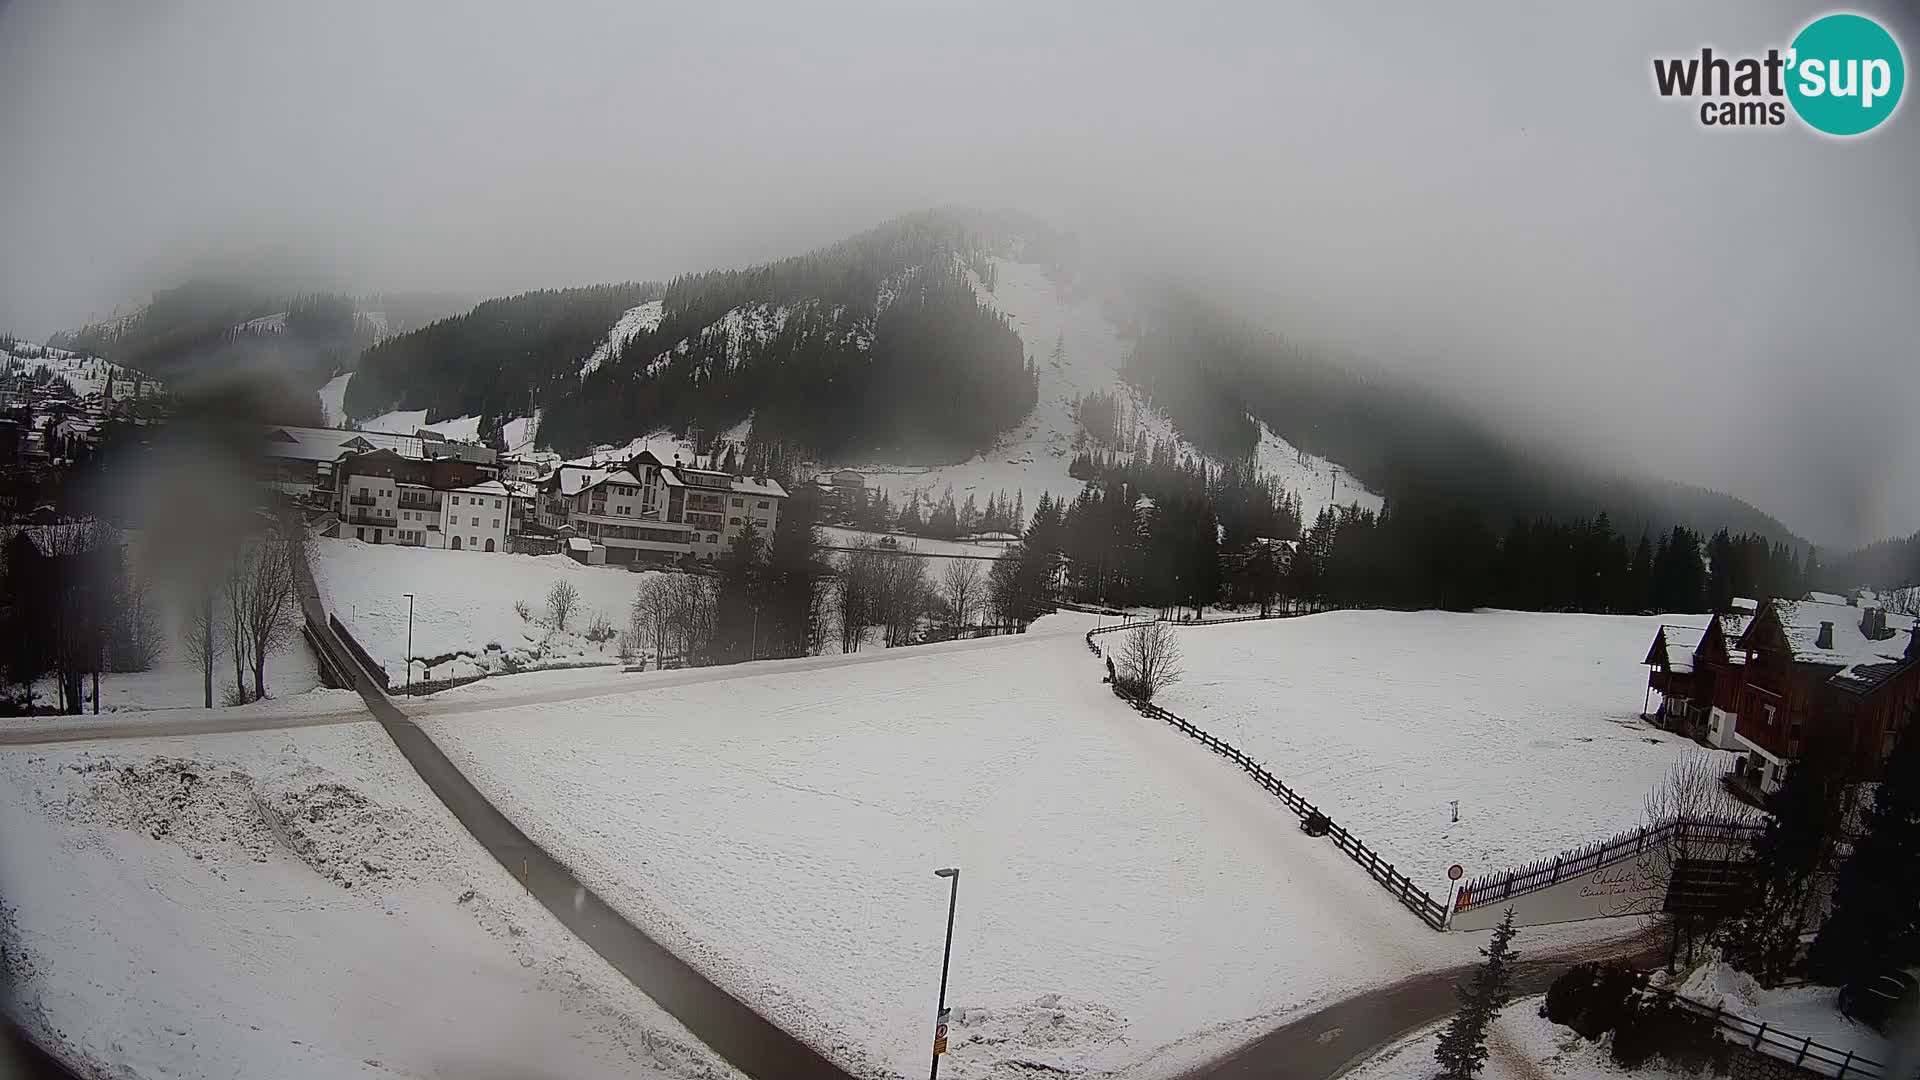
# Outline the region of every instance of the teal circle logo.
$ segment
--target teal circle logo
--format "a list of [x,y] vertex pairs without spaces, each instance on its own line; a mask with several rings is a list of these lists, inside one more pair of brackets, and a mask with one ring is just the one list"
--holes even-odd
[[1904,61],[1898,45],[1890,33],[1872,19],[1857,14],[1845,13],[1825,16],[1805,26],[1791,43],[1787,95],[1795,111],[1810,127],[1833,136],[1851,136],[1866,133],[1884,122],[1896,110],[1904,85]]

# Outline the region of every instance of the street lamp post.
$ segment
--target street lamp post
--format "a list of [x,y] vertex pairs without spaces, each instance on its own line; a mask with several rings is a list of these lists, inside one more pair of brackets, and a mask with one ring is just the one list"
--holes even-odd
[[950,879],[950,901],[940,986],[935,1041],[931,1062],[930,1080],[937,1080],[940,1056],[945,1050],[945,1032],[947,1012],[945,998],[950,966],[952,939],[955,913],[957,906],[957,886],[960,873],[959,868],[943,868],[935,871],[936,876]]
[[413,617],[415,596],[411,593],[404,594],[409,602],[408,631],[406,653],[406,693],[411,697],[412,678],[411,673]]

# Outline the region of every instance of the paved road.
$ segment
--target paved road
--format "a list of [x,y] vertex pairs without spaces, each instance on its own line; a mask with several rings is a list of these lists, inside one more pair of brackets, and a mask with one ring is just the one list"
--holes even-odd
[[[1457,1005],[1454,987],[1472,977],[1472,965],[1423,974],[1345,999],[1284,1025],[1223,1056],[1179,1075],[1176,1080],[1331,1080],[1412,1032],[1451,1016]],[[1516,989],[1522,996],[1544,992],[1554,979],[1575,962],[1606,957],[1648,967],[1664,959],[1664,950],[1642,938],[1529,960],[1524,957],[1516,967]]]
[[113,719],[109,717],[89,717],[84,720],[51,718],[44,723],[0,729],[0,746],[19,746],[112,739],[201,735],[264,731],[364,722],[371,719],[364,707],[344,710],[335,705],[313,714],[254,715],[216,710],[170,710],[136,714],[134,719]]
[[557,860],[531,840],[476,789],[420,728],[404,715],[353,658],[329,626],[311,578],[303,565],[296,564],[306,621],[330,667],[351,677],[356,691],[421,777],[477,840],[564,925],[670,1013],[696,1037],[749,1077],[803,1080],[852,1080],[849,1074],[810,1047],[738,1001],[613,910]]

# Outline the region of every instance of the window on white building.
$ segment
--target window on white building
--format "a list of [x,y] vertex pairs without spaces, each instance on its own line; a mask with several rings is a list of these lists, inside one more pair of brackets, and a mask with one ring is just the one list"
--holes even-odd
[[491,528],[498,529],[500,525],[500,520],[496,518],[492,520]]
[[459,505],[460,499],[458,495],[451,496],[451,501],[452,505]]
[[742,507],[744,503],[743,499],[736,497],[732,499],[732,506],[737,507]]

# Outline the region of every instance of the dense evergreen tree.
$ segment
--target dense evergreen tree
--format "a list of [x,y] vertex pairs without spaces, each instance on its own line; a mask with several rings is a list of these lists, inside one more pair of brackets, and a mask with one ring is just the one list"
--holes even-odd
[[1488,1058],[1487,1038],[1493,1019],[1513,998],[1513,965],[1519,956],[1510,943],[1517,933],[1513,923],[1513,913],[1510,909],[1494,931],[1489,946],[1480,951],[1485,960],[1476,970],[1470,985],[1457,991],[1460,1007],[1435,1046],[1434,1054],[1444,1080],[1472,1080]]
[[1741,914],[1724,929],[1723,953],[1728,961],[1767,987],[1780,985],[1797,959],[1802,936],[1813,917],[1813,883],[1827,871],[1839,835],[1846,783],[1830,746],[1823,739],[1810,741],[1788,773],[1783,785],[1767,800],[1768,817],[1763,834],[1754,844],[1749,895]]
[[1815,973],[1830,983],[1843,983],[1889,967],[1908,967],[1920,962],[1920,893],[1913,888],[1913,875],[1920,862],[1920,722],[1907,722],[1875,788],[1863,832],[1839,871],[1831,913],[1814,942],[1808,962]]

